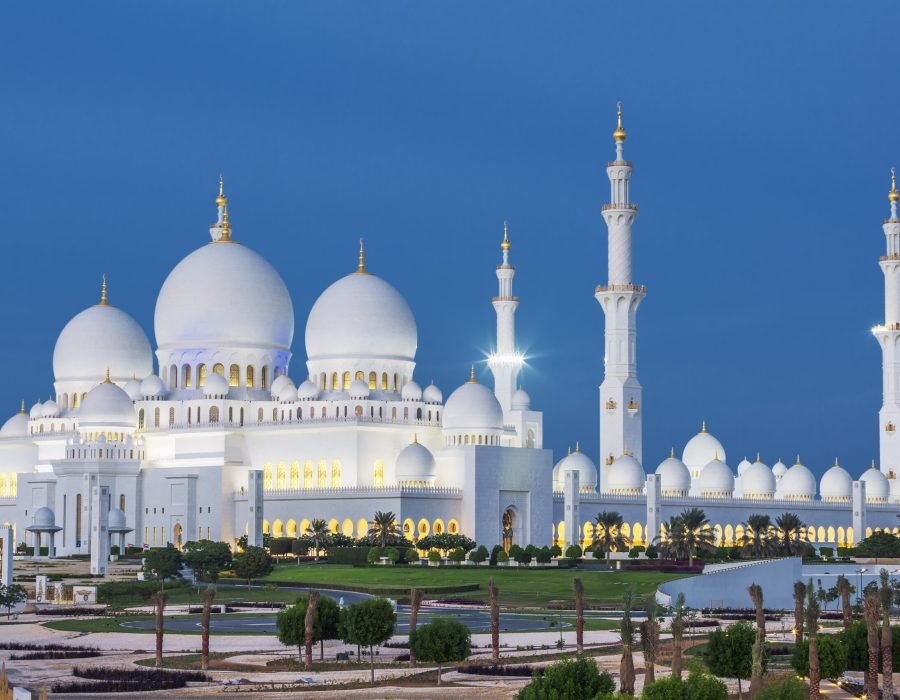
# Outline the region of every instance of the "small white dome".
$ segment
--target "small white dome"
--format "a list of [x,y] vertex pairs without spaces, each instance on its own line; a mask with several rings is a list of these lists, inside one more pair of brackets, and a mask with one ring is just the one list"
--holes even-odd
[[401,393],[401,399],[404,401],[419,401],[422,399],[423,393],[419,385],[410,379],[402,388]]
[[108,428],[120,427],[133,429],[135,425],[135,411],[133,402],[126,392],[114,383],[104,382],[92,388],[84,399],[78,413],[78,428],[85,428],[94,426]]
[[55,418],[59,416],[59,409],[57,403],[51,399],[43,403],[41,413],[41,417],[46,418]]
[[130,379],[124,386],[124,390],[134,402],[143,399],[143,394],[141,388],[141,382],[135,379]]
[[786,500],[812,500],[816,494],[816,479],[810,470],[798,461],[786,471],[782,478],[779,491],[782,498]]
[[108,518],[108,529],[117,528],[126,528],[126,517],[124,512],[118,508],[114,508],[109,511]]
[[772,467],[772,471],[777,480],[779,480],[787,473],[788,467],[779,459]]
[[745,457],[745,458],[741,460],[737,467],[737,472],[739,476],[742,476],[746,470],[752,463]]
[[473,381],[469,381],[458,388],[451,394],[446,403],[443,415],[443,429],[448,430],[480,430],[484,429],[499,430],[503,428],[503,414],[502,409],[493,392],[485,386]]
[[741,477],[741,487],[742,493],[744,498],[769,499],[774,496],[776,489],[776,481],[771,469],[757,458],[757,461],[747,467]]
[[55,527],[55,516],[53,511],[48,507],[44,506],[37,509],[34,513],[33,522],[33,526],[38,527]]
[[531,399],[527,392],[523,389],[519,388],[514,393],[511,400],[511,406],[513,410],[528,411],[530,408]]
[[846,502],[851,500],[852,496],[852,476],[843,468],[836,461],[834,465],[825,472],[820,480],[819,493],[822,500],[828,502]]
[[881,471],[877,469],[873,463],[870,469],[866,470],[860,477],[860,481],[866,482],[866,499],[867,503],[886,503],[890,494],[890,485],[888,479]]
[[674,450],[672,455],[659,464],[655,472],[660,478],[660,487],[663,495],[685,496],[689,493],[691,485],[691,477],[690,472],[684,463],[674,455]]
[[699,478],[699,489],[702,497],[713,498],[732,498],[734,489],[734,476],[730,468],[720,459],[714,459],[704,466]]
[[568,455],[558,462],[554,468],[552,475],[554,491],[563,491],[566,471],[577,471],[579,475],[579,491],[595,491],[597,486],[597,468],[589,457],[576,447],[576,451]]
[[436,464],[432,453],[424,446],[415,441],[400,451],[396,461],[396,478],[399,483],[416,482],[431,482],[435,479],[437,472]]
[[42,403],[38,401],[38,402],[33,405],[30,410],[29,415],[31,419],[38,419],[42,417]]
[[22,410],[11,417],[5,422],[0,430],[0,436],[5,437],[22,437],[28,435],[28,426],[29,416],[24,411],[24,403]]
[[320,391],[318,386],[310,380],[308,379],[303,382],[297,390],[297,398],[300,400],[315,400],[319,397]]
[[96,438],[96,442],[99,444],[106,444],[107,442],[106,434],[104,433],[100,433]]
[[369,384],[363,380],[357,379],[351,382],[348,393],[351,399],[360,400],[368,398],[370,393]]
[[606,483],[607,492],[615,494],[634,494],[639,493],[644,489],[645,474],[641,464],[631,455],[627,453],[615,459],[610,468]]
[[705,421],[700,432],[689,440],[684,449],[681,461],[686,465],[693,475],[700,473],[709,462],[716,460],[727,461],[727,457],[723,446],[715,437],[706,431]]
[[280,397],[282,390],[288,387],[295,391],[293,382],[287,374],[281,374],[271,383],[270,392],[273,398],[277,398]]
[[423,392],[423,399],[425,403],[432,404],[440,404],[443,399],[442,391],[432,382]]
[[[228,380],[223,376],[213,371],[207,376],[202,390],[205,397],[223,397],[228,395],[230,388]],[[292,398],[295,393],[291,391]]]
[[162,398],[167,392],[165,384],[159,376],[155,374],[151,374],[144,379],[141,383],[141,393],[144,398]]

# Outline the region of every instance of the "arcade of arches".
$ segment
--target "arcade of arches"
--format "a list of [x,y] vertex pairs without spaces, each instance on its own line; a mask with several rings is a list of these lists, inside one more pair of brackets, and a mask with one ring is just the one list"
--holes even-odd
[[[414,542],[423,537],[433,534],[460,534],[459,525],[456,519],[450,519],[446,523],[440,518],[432,520],[423,518],[417,521],[407,517],[402,523],[401,530],[405,539]],[[314,518],[291,519],[286,520],[278,519],[273,521],[263,520],[263,533],[275,537],[301,537],[306,533]],[[332,518],[326,521],[329,532],[359,538],[367,535],[370,527],[370,522],[362,517],[356,520],[349,518],[340,519]]]

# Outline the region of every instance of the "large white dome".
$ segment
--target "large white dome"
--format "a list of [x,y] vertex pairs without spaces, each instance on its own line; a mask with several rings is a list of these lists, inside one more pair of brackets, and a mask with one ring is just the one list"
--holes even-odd
[[112,305],[98,304],[82,311],[67,323],[58,337],[53,354],[53,369],[56,382],[79,381],[92,382],[105,375],[108,369],[112,380],[123,383],[135,377],[145,377],[153,371],[152,351],[147,336],[139,325],[130,315]]
[[489,429],[490,430],[499,430],[503,428],[503,411],[493,392],[484,385],[470,380],[455,390],[447,400],[444,408],[442,425],[443,429],[460,431]]
[[627,453],[615,459],[610,467],[606,482],[606,488],[609,493],[618,494],[640,494],[644,488],[645,474],[640,463],[631,455]]
[[838,464],[836,460],[834,465],[825,472],[820,481],[819,491],[821,499],[826,502],[847,502],[851,500],[852,496],[852,478],[848,472]]
[[364,272],[357,272],[341,278],[326,289],[315,302],[307,320],[305,339],[307,356],[311,361],[341,358],[352,359],[358,358],[409,361],[414,361],[417,345],[417,329],[413,313],[402,295],[392,286],[380,277]]
[[741,477],[740,485],[743,497],[755,499],[770,499],[774,496],[776,489],[776,479],[771,469],[757,458],[757,461],[746,467]]
[[714,459],[704,466],[700,476],[699,485],[701,496],[711,498],[732,498],[734,489],[734,476],[729,467],[720,459]]
[[716,460],[727,461],[727,457],[723,446],[714,436],[707,432],[705,421],[700,432],[689,440],[684,449],[681,461],[688,467],[693,477],[697,477],[709,462]]
[[881,471],[877,469],[873,463],[870,469],[866,470],[860,477],[860,481],[866,482],[866,501],[869,503],[887,503],[890,493],[890,485],[888,479]]
[[[258,254],[243,245],[233,242],[213,242],[191,253],[174,268],[165,281],[158,296],[154,320],[156,339],[160,349],[176,349],[234,347],[289,352],[294,330],[294,316],[291,298],[281,277],[274,267]],[[145,376],[151,372],[149,367],[136,376]]]
[[565,483],[565,472],[572,470],[577,471],[579,475],[579,491],[595,491],[597,483],[597,469],[591,459],[576,447],[576,451],[568,455],[557,463],[552,472],[553,487],[554,491],[562,491]]
[[136,420],[134,405],[131,399],[125,391],[115,384],[108,381],[96,386],[88,393],[78,411],[78,428],[96,427],[103,428],[126,428],[134,429]]
[[29,415],[24,411],[24,401],[21,410],[6,421],[0,429],[0,437],[22,437],[28,434]]
[[435,460],[431,452],[424,446],[415,441],[403,449],[397,457],[396,466],[396,478],[399,483],[416,485],[422,482],[432,485],[437,473]]
[[782,478],[779,491],[782,498],[788,500],[811,500],[815,497],[816,491],[816,479],[810,470],[798,461],[786,471]]
[[685,496],[689,494],[691,483],[691,476],[689,471],[685,464],[675,456],[673,450],[671,455],[658,466],[655,473],[660,477],[660,487],[663,495],[676,496]]

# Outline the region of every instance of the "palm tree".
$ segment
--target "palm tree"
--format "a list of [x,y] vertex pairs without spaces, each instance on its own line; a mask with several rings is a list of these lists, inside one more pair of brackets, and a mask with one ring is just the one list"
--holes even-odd
[[630,546],[630,539],[621,532],[624,521],[622,515],[614,511],[603,511],[597,515],[594,530],[594,549],[605,553],[608,569],[610,565],[610,555],[612,550],[620,551]]
[[306,671],[312,671],[312,653],[315,615],[320,595],[318,590],[312,589],[309,593],[308,601],[304,621],[304,667]]
[[[413,588],[410,592],[411,606],[409,618],[409,624],[408,635],[411,636],[416,630],[418,613],[424,596],[422,590]],[[410,645],[409,660],[409,667],[412,668],[416,667],[416,658],[414,649]]]
[[216,594],[215,588],[207,588],[202,597],[201,630],[201,669],[205,671],[209,669],[209,640],[210,628],[211,606]]
[[739,543],[742,548],[742,555],[753,558],[767,558],[776,554],[778,547],[772,532],[772,524],[770,516],[761,514],[754,514],[749,516],[744,526],[744,533]]
[[666,533],[665,539],[661,536],[657,536],[654,540],[660,550],[663,557],[669,559],[678,559],[682,558],[682,537],[681,532],[683,528],[680,518],[672,515],[664,526],[665,533]]
[[655,665],[657,653],[659,645],[659,636],[660,626],[658,620],[658,605],[655,599],[651,597],[648,601],[647,606],[647,619],[641,623],[641,643],[644,656],[645,666],[645,676],[644,680],[645,686],[655,681]]
[[684,619],[685,597],[684,592],[677,595],[674,609],[674,613],[671,624],[671,631],[673,647],[673,654],[671,668],[671,675],[680,679],[682,674],[683,652]]
[[634,595],[630,588],[623,597],[623,615],[620,627],[620,642],[622,646],[622,653],[619,672],[620,680],[620,690],[623,695],[634,696],[635,673],[632,650],[634,643],[634,627],[631,617],[631,611]]
[[806,544],[806,528],[800,517],[793,513],[786,512],[776,518],[775,526],[778,531],[779,539],[779,547],[783,553],[788,556],[795,556],[802,555],[805,550]]
[[842,613],[842,620],[844,629],[849,629],[852,624],[852,614],[850,598],[850,584],[848,579],[844,575],[839,575],[836,582],[837,591],[841,599]]
[[489,583],[490,622],[491,630],[492,660],[495,662],[499,661],[499,609],[498,590],[492,576]]
[[890,610],[893,600],[894,591],[890,584],[889,575],[887,569],[880,569],[880,581],[881,585],[878,592],[882,611],[882,637],[881,641],[882,653],[882,687],[883,697],[893,698],[892,659],[892,632],[890,620]]
[[804,633],[804,606],[807,593],[807,585],[801,581],[794,582],[793,594],[795,605],[794,622],[795,644],[799,644],[803,641]]
[[583,601],[584,589],[583,584],[580,578],[574,578],[575,610],[576,620],[575,618],[576,634],[576,652],[579,654],[583,653],[584,621],[584,614]]
[[320,518],[315,518],[307,528],[305,534],[310,537],[313,541],[315,552],[315,559],[318,560],[321,547],[327,539],[329,532],[326,522]]
[[693,567],[694,552],[704,553],[715,549],[715,536],[710,527],[708,519],[701,508],[692,508],[683,512],[679,517],[680,523],[680,536],[683,552],[689,557],[689,565]]
[[388,546],[389,543],[398,537],[400,533],[396,521],[396,517],[394,513],[389,511],[387,512],[377,511],[374,516],[368,532],[369,536],[377,540],[382,549]]
[[162,592],[155,592],[152,597],[155,607],[155,633],[156,637],[155,658],[155,667],[159,668],[162,667],[163,646],[164,624],[164,612],[167,600],[167,595]]
[[870,698],[878,698],[878,673],[879,667],[878,650],[879,642],[878,638],[879,608],[879,597],[877,591],[871,590],[865,594],[864,603],[864,612],[867,629],[868,659],[868,667],[865,673],[866,696]]
[[765,617],[763,603],[763,592],[761,586],[754,583],[747,589],[755,608],[757,632],[752,649],[752,667],[750,683],[750,694],[752,698],[762,689],[763,659],[765,639]]
[[[807,587],[806,624],[809,640],[809,700],[820,700],[820,668],[817,645],[817,639],[819,615],[819,605],[811,579]],[[871,697],[877,697],[877,688],[876,695]]]

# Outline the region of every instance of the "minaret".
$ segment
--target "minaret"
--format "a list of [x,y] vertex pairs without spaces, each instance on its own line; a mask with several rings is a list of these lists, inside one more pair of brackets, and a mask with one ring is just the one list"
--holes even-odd
[[895,171],[891,169],[891,189],[888,194],[891,216],[883,221],[883,230],[886,237],[886,254],[879,259],[885,280],[885,325],[873,327],[873,333],[881,346],[883,355],[883,405],[879,413],[880,435],[880,469],[887,475],[900,473],[900,437],[897,433],[897,427],[900,423],[900,330],[900,220],[897,209],[900,193],[897,189]]
[[639,207],[630,201],[630,183],[633,167],[623,154],[626,132],[622,124],[622,110],[619,102],[617,127],[613,134],[616,145],[616,160],[608,163],[607,172],[611,187],[611,202],[602,206],[603,216],[608,228],[608,284],[595,288],[595,296],[605,313],[605,336],[604,379],[600,389],[600,471],[601,491],[605,491],[609,464],[628,450],[638,461],[642,462],[642,442],[641,411],[642,389],[637,377],[636,348],[636,318],[637,310],[646,293],[646,288],[634,284],[632,278],[632,227]]
[[508,234],[508,225],[504,222],[503,239],[501,243],[502,263],[495,268],[499,286],[499,293],[492,301],[497,317],[497,335],[495,351],[489,356],[489,366],[493,375],[495,395],[502,407],[505,415],[511,410],[512,397],[517,388],[517,378],[523,362],[521,355],[517,351],[515,337],[515,314],[519,301],[513,294],[512,284],[516,269],[509,261],[510,244]]

